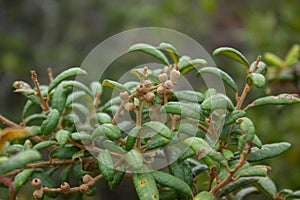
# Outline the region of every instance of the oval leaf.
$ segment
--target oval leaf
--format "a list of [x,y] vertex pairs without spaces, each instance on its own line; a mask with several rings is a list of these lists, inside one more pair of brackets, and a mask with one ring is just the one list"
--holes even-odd
[[41,132],[45,135],[47,135],[54,131],[59,121],[60,115],[58,111],[56,109],[52,109],[48,115],[46,120],[43,121],[41,125]]
[[114,165],[113,160],[108,150],[107,149],[99,153],[97,160],[98,160],[98,164],[100,171],[105,179],[108,181],[113,181],[114,175]]
[[281,67],[283,64],[284,63],[283,60],[276,55],[272,53],[268,52],[264,54],[264,58],[266,61],[267,62],[271,64],[272,66]]
[[48,94],[50,94],[50,93],[58,84],[64,80],[69,79],[67,78],[73,77],[79,75],[87,75],[87,72],[78,67],[74,67],[76,68],[71,68],[67,70],[64,71],[57,76],[55,78],[51,83],[48,88]]
[[144,200],[158,200],[159,198],[159,194],[155,181],[153,177],[150,173],[133,173],[132,177],[135,188],[138,195],[139,199]]
[[13,184],[15,190],[17,193],[20,189],[27,181],[31,176],[34,170],[35,169],[24,169],[24,170],[17,174],[14,179]]
[[139,151],[135,149],[131,149],[128,153],[126,153],[125,159],[126,161],[132,168],[137,170],[142,168],[143,166],[143,157],[142,155]]
[[168,53],[175,63],[178,63],[179,61],[179,54],[174,46],[168,43],[163,42],[161,43],[160,43],[158,47],[156,48],[160,50],[164,50]]
[[193,200],[215,200],[215,196],[206,191],[203,191],[201,192],[195,196]]
[[201,107],[203,110],[207,110],[224,109],[233,110],[234,108],[234,106],[230,99],[225,95],[219,93],[215,95],[209,97],[201,103]]
[[140,51],[152,56],[156,58],[166,65],[169,66],[170,63],[169,62],[167,58],[162,52],[158,50],[154,47],[150,45],[142,43],[132,45],[129,49],[129,52],[136,51]]
[[108,139],[113,140],[119,140],[121,137],[122,136],[121,131],[118,126],[110,124],[103,124],[99,126],[93,131],[92,136],[94,138],[98,136],[106,136]]
[[192,60],[187,60],[184,62],[179,62],[178,66],[179,68],[180,73],[183,75],[189,72],[198,67],[200,67],[205,65],[208,63],[203,59],[196,59]]
[[141,127],[137,126],[133,128],[129,133],[126,140],[126,150],[128,151],[132,149],[135,144],[135,142],[137,138],[140,133],[141,129]]
[[226,55],[227,56],[237,61],[242,64],[248,69],[249,69],[249,63],[247,59],[246,59],[244,55],[237,50],[233,48],[227,47],[219,47],[221,48],[217,48],[213,53],[214,56],[216,56],[220,54]]
[[256,100],[251,103],[248,107],[253,107],[267,105],[285,105],[289,104],[300,103],[300,99],[298,95],[299,94],[279,94],[281,95],[273,96],[268,96],[256,99]]
[[251,74],[247,75],[247,81],[248,85],[251,85],[249,86],[253,85],[257,87],[257,88],[261,88],[265,86],[265,78],[262,74],[254,73],[249,73]]
[[149,121],[151,122],[147,122],[143,124],[143,128],[149,128],[162,136],[168,139],[170,139],[172,135],[172,134],[169,128],[165,125],[160,122],[156,121]]
[[102,86],[109,87],[113,89],[118,89],[120,91],[127,91],[130,95],[130,90],[120,83],[118,83],[118,82],[106,79],[102,82]]

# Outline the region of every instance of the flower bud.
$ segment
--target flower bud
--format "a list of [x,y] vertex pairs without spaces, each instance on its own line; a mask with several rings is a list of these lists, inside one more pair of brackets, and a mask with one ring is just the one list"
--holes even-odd
[[122,91],[119,96],[120,96],[120,98],[124,101],[128,101],[129,99],[129,95],[127,91]]
[[90,175],[87,174],[82,177],[82,181],[83,183],[87,183],[93,179]]
[[39,190],[40,188],[41,190],[42,185],[42,181],[40,179],[36,178],[34,178],[31,183],[33,187]]
[[70,187],[69,183],[65,182],[63,182],[60,187],[63,193],[68,194],[70,191]]
[[33,199],[42,199],[43,197],[43,193],[44,193],[43,189],[37,189],[39,190],[35,190],[33,193]]
[[160,82],[163,83],[168,80],[168,77],[166,73],[163,73],[158,76],[160,77],[158,77]]
[[174,83],[176,83],[180,77],[180,72],[176,70],[173,69],[170,73],[170,80]]
[[142,93],[143,91],[143,86],[141,85],[137,85],[136,88],[136,92],[138,93]]
[[124,108],[128,111],[129,111],[129,112],[133,110],[135,106],[134,105],[133,103],[129,103],[129,102],[125,104]]
[[80,185],[80,191],[81,193],[85,193],[89,191],[89,186],[87,184],[84,184]]
[[143,86],[146,88],[150,88],[152,84],[150,80],[146,80],[143,82]]
[[174,85],[172,81],[171,80],[167,80],[164,84],[163,86],[168,89],[173,89]]
[[147,92],[144,96],[145,100],[148,102],[149,102],[153,101],[155,97],[154,93],[150,92]]
[[157,91],[157,92],[159,95],[163,95],[163,94],[165,90],[166,89],[162,86],[158,86]]

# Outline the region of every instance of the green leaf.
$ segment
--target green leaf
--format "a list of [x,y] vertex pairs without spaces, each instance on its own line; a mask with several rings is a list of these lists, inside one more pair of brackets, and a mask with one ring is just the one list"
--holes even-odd
[[142,168],[143,166],[143,157],[141,153],[137,150],[136,149],[132,149],[127,153],[126,154],[125,159],[128,164],[134,169],[137,170]]
[[[175,91],[173,94],[174,97],[179,101],[184,101],[196,103],[200,103],[204,100],[204,96],[203,94],[199,92],[186,90],[187,91]],[[172,96],[171,97],[172,99]]]
[[23,120],[26,116],[31,107],[34,105],[34,102],[33,102],[29,100],[27,100],[23,108],[22,114],[22,118]]
[[160,112],[164,113],[164,112],[173,114],[180,115],[184,117],[189,117],[198,120],[204,120],[204,115],[201,113],[203,112],[198,104],[185,103],[181,102],[168,102],[162,106]]
[[63,146],[67,143],[68,137],[70,136],[70,132],[66,130],[60,130],[56,132],[55,137],[58,142]]
[[64,80],[69,79],[67,78],[73,77],[79,75],[87,75],[87,72],[78,67],[74,67],[76,68],[71,68],[67,70],[64,71],[57,76],[55,78],[51,83],[48,88],[48,94],[50,94],[50,93],[58,84]]
[[59,112],[55,109],[51,109],[49,115],[48,113],[47,119],[42,122],[41,126],[41,130],[42,134],[47,135],[53,132],[55,129],[59,121],[60,116]]
[[177,191],[171,188],[165,187],[161,188],[159,188],[159,195],[161,200],[171,200],[178,199],[179,197],[179,195]]
[[259,74],[265,75],[267,71],[267,66],[264,62],[260,61],[257,66],[257,68],[255,72],[253,71],[255,67],[256,61],[254,61],[250,66],[250,72],[256,73]]
[[76,153],[81,150],[77,147],[70,145],[66,145],[63,147],[58,147],[54,149],[50,152],[50,157],[56,157],[60,159],[71,159],[75,153]]
[[57,142],[52,140],[45,140],[47,141],[43,141],[41,142],[36,144],[33,148],[33,149],[38,150],[38,151],[53,145],[57,145]]
[[86,106],[80,103],[73,103],[69,106],[71,107],[73,111],[77,113],[75,110],[79,111],[84,117],[86,117],[90,116],[90,112]]
[[65,106],[70,106],[70,105],[72,102],[76,102],[76,100],[84,98],[86,95],[87,94],[83,91],[75,91],[69,95],[68,96],[66,101]]
[[2,175],[16,169],[19,169],[25,166],[26,164],[35,162],[42,159],[40,153],[35,150],[25,150],[15,155],[11,156],[8,160],[1,163],[0,166],[0,175]]
[[172,135],[171,131],[170,130],[167,126],[160,122],[156,121],[149,121],[151,122],[147,122],[143,124],[143,128],[148,128],[159,134],[164,137],[168,139],[170,139]]
[[246,187],[248,188],[241,189],[236,195],[236,200],[244,200],[246,197],[247,196],[253,193],[257,193],[258,191],[256,187]]
[[97,160],[98,160],[98,164],[100,171],[105,179],[110,182],[111,181],[113,181],[114,175],[114,163],[109,151],[107,149],[99,153]]
[[297,44],[296,44],[292,46],[286,56],[284,61],[284,65],[285,67],[289,67],[295,64],[299,61],[300,53],[300,46]]
[[273,181],[268,177],[257,177],[259,178],[257,182],[253,185],[258,188],[257,189],[267,196],[269,199],[273,199],[275,196],[277,192],[277,189]]
[[268,96],[257,99],[247,106],[252,107],[267,105],[285,105],[289,104],[300,103],[300,99],[298,95],[299,94],[279,94],[281,95],[273,96]]
[[264,58],[266,61],[267,62],[274,66],[278,67],[282,67],[284,63],[284,61],[276,55],[272,53],[268,52],[267,51],[264,55]]
[[244,117],[237,119],[237,124],[239,124],[242,131],[242,135],[239,137],[238,142],[238,147],[241,153],[245,148],[249,148],[248,147],[246,144],[253,141],[255,136],[255,128],[252,122],[249,118],[245,117]]
[[234,155],[232,151],[228,149],[222,149],[222,154],[226,160],[231,160],[233,157],[234,159]]
[[103,90],[101,83],[100,83],[97,81],[93,81],[92,83],[91,81],[90,88],[94,98],[95,97],[96,97],[97,94],[102,94]]
[[257,88],[261,88],[265,86],[265,78],[262,74],[254,73],[249,73],[251,74],[247,75],[247,81],[248,85],[251,85],[249,86],[253,85],[257,87]]
[[109,87],[113,89],[118,89],[120,91],[127,91],[130,95],[130,90],[127,88],[122,84],[115,81],[110,80],[106,79],[102,82],[102,86],[107,87]]
[[221,48],[217,48],[213,53],[214,57],[215,56],[222,54],[227,56],[237,61],[243,65],[248,69],[249,69],[249,63],[248,61],[242,53],[237,50],[233,48],[227,47],[219,47]]
[[267,176],[267,171],[270,170],[270,167],[263,165],[257,165],[253,166],[250,166],[246,168],[241,170],[238,174],[242,177],[260,176]]
[[97,113],[91,117],[90,123],[94,125],[97,124],[102,124],[111,123],[112,121],[112,120],[111,116],[106,113],[102,112],[98,112],[100,113]]
[[246,112],[242,110],[233,110],[233,111],[227,114],[225,120],[225,125],[228,125],[236,122],[237,119],[245,116],[246,114]]
[[102,124],[95,129],[92,134],[92,138],[94,138],[98,136],[106,136],[108,139],[113,140],[119,140],[121,137],[122,136],[121,131],[118,126],[110,124]]
[[89,88],[83,84],[77,81],[71,80],[67,80],[69,81],[64,81],[62,84],[64,88],[73,87],[71,88],[76,88],[83,91],[91,97],[93,98],[94,97],[93,94]]
[[197,75],[198,76],[204,73],[208,73],[213,74],[219,77],[224,81],[231,87],[229,88],[232,88],[234,92],[237,92],[238,89],[236,84],[235,82],[227,73],[220,69],[215,67],[205,67],[198,70]]
[[207,110],[224,109],[233,110],[234,108],[234,106],[230,99],[225,95],[220,93],[214,95],[209,97],[201,103],[201,107],[203,110]]
[[162,52],[158,50],[154,47],[150,45],[142,43],[132,45],[129,49],[129,52],[138,51],[140,51],[152,56],[156,58],[166,65],[169,66],[170,64],[167,58]]
[[[194,69],[197,69],[195,68],[200,67],[205,65],[208,63],[203,59],[195,59],[193,60],[186,60],[178,63],[179,70],[182,75],[186,74]],[[181,58],[183,59],[186,57]]]
[[215,200],[215,196],[206,191],[203,191],[201,192],[195,196],[193,200]]
[[192,191],[190,187],[182,180],[174,176],[167,173],[165,173],[161,171],[153,171],[151,173],[157,183],[161,184],[168,187],[175,189],[180,192],[189,197],[191,197],[192,193]]
[[103,144],[102,144],[104,148],[108,149],[109,151],[114,152],[120,154],[125,154],[125,152],[122,148],[112,141],[108,140],[103,141]]
[[26,117],[24,121],[25,121],[26,125],[30,124],[32,121],[39,120],[45,120],[46,118],[46,117],[45,113],[42,113],[38,114],[33,114],[27,117]]
[[109,186],[111,190],[114,190],[115,189],[119,186],[123,179],[125,175],[126,169],[123,164],[120,169],[116,172],[112,181],[110,183],[109,181]]
[[181,162],[180,163],[176,162],[174,163],[172,163],[169,167],[171,174],[180,179],[183,180],[191,187],[193,186],[193,178],[191,168],[188,164]]
[[128,151],[132,149],[138,136],[139,136],[141,129],[141,127],[137,126],[133,128],[128,134],[126,141],[126,150]]
[[35,169],[25,169],[23,170],[16,175],[14,179],[13,184],[15,191],[18,192],[21,188],[28,180],[31,176],[34,170]]
[[74,132],[76,133],[72,133],[70,136],[71,139],[75,141],[90,140],[92,140],[92,136],[89,134],[82,132]]
[[253,162],[259,161],[275,157],[280,155],[284,152],[292,145],[286,142],[281,142],[279,143],[267,144],[263,145],[261,149],[254,147],[251,149],[251,153],[249,155],[246,161]]
[[158,47],[156,48],[160,50],[164,50],[168,53],[175,63],[178,63],[179,61],[179,54],[174,46],[168,43],[163,42],[161,43],[160,43]]
[[152,175],[149,173],[133,173],[132,178],[133,178],[133,182],[139,199],[144,200],[156,200],[160,199],[159,197],[159,193],[154,179]]
[[64,88],[62,84],[59,84],[56,88],[53,94],[52,99],[52,108],[57,110],[60,114],[62,113],[65,107],[68,95],[70,92],[70,90],[66,88]]
[[146,150],[150,151],[151,150],[158,148],[161,148],[166,146],[166,145],[170,143],[170,139],[169,139],[158,134],[153,135],[155,136],[150,137],[150,138],[147,142],[146,146]]
[[238,189],[240,189],[250,184],[257,182],[259,179],[259,177],[241,177],[243,178],[239,178],[239,179],[224,186],[220,192],[220,196],[224,196]]

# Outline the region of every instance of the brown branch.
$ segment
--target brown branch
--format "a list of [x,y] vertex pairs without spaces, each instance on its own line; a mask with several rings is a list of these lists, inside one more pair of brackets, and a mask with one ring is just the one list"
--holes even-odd
[[117,122],[119,116],[125,105],[125,103],[123,100],[120,106],[114,115],[113,120],[112,118],[112,123],[114,126]]
[[8,127],[17,128],[21,128],[23,127],[13,122],[5,117],[1,115],[0,114],[0,119],[3,123],[4,124],[10,126]]
[[52,83],[54,79],[53,76],[52,70],[49,66],[47,70],[48,71],[48,75],[50,83]]
[[41,107],[44,111],[48,112],[50,109],[48,103],[48,99],[43,97],[43,96],[40,90],[40,85],[38,81],[36,72],[33,70],[31,70],[31,78],[33,81],[36,87],[37,92],[36,95],[37,96],[38,96],[41,101]]

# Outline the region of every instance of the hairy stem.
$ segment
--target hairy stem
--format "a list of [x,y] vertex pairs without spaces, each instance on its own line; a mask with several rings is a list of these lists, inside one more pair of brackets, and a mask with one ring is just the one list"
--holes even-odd
[[37,96],[40,98],[41,102],[41,108],[46,112],[48,112],[50,109],[48,103],[48,98],[44,98],[40,90],[40,85],[38,81],[36,72],[33,70],[31,70],[31,78],[33,81],[36,87],[37,92],[36,95]]

